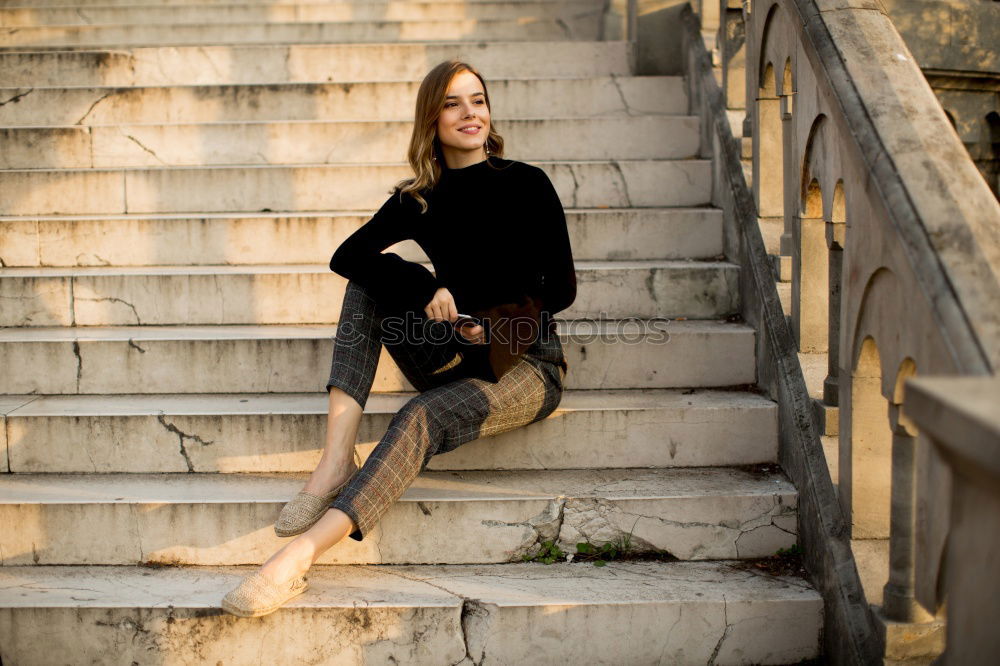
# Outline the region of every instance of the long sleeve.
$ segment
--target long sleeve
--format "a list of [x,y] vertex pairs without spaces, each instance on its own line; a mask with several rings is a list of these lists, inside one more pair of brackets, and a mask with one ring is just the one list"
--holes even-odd
[[538,197],[537,215],[534,220],[534,237],[530,238],[535,250],[535,268],[540,277],[539,295],[542,309],[551,316],[567,308],[575,301],[577,289],[576,273],[564,210],[558,195],[547,174],[538,168],[535,177],[539,180],[537,185]]
[[370,220],[342,243],[334,253],[329,264],[331,270],[346,278],[357,282],[368,290],[379,304],[388,310],[414,311],[419,312],[430,302],[440,285],[434,274],[421,264],[405,260],[397,254],[382,251],[397,242],[412,237],[419,209],[412,197],[395,191]]

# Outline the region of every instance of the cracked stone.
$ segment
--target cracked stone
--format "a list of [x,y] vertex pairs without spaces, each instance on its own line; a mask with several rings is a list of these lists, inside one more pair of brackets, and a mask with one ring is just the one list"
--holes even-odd
[[[142,325],[142,322],[137,310],[134,305],[122,299],[115,297],[103,297],[101,298],[80,298],[81,301],[118,303],[127,306],[132,312],[132,314],[135,318],[136,325]],[[144,353],[146,350],[140,350]]]
[[32,88],[22,93],[19,93],[8,99],[4,101],[0,101],[0,106],[4,106],[11,103],[17,103],[23,98],[29,94],[35,89]]
[[83,124],[83,122],[90,114],[99,103],[108,97],[115,93],[114,91],[106,93],[99,98],[89,107],[87,111],[75,124],[78,125]]
[[124,136],[136,144],[146,152],[154,157],[159,163],[164,165],[168,165],[168,163],[164,162],[154,151],[147,147],[135,137],[126,133]]
[[[597,544],[612,542],[622,537],[626,534],[614,524],[610,514],[622,514],[620,507],[603,498],[573,500],[565,507],[563,525],[559,535],[558,545],[564,551],[575,552],[577,543],[587,541]],[[635,551],[642,552],[657,550],[657,546],[633,534],[630,538],[631,546]]]
[[198,436],[183,432],[175,425],[166,421],[165,414],[161,413],[157,415],[157,421],[170,432],[176,434],[179,439],[179,447],[180,453],[185,461],[189,472],[195,472],[194,466],[186,447],[185,440],[190,440],[204,446],[213,445],[215,441],[205,440]]
[[624,207],[629,208],[633,206],[630,195],[626,178],[618,160],[612,160],[611,163],[612,167],[617,171],[619,177],[619,181],[614,182],[616,189],[618,189],[618,183],[620,182],[621,188],[621,192],[625,200]]
[[622,103],[622,105],[628,115],[631,116],[635,115],[632,110],[627,100],[617,75],[612,74],[611,79]]
[[531,555],[538,551],[541,543],[548,540],[555,541],[558,537],[563,521],[563,511],[565,504],[565,498],[558,498],[549,502],[543,511],[525,521],[513,523],[501,521],[482,521],[482,525],[501,527],[520,526],[529,528],[531,531],[520,547],[516,548],[510,555],[510,561],[521,561],[525,555]]
[[710,657],[707,663],[710,666],[714,666],[718,657],[720,651],[724,642],[731,632],[733,627],[728,620],[728,603],[724,594],[722,597],[723,605],[724,626],[723,633],[716,644]]
[[76,379],[76,392],[79,394],[82,375],[82,359],[79,341],[74,340],[72,346],[72,350],[77,362]]

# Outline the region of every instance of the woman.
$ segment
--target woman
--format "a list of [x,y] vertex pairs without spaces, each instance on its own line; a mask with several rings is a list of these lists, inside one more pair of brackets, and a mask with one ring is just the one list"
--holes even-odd
[[[576,297],[576,278],[563,208],[546,173],[537,167],[503,158],[503,140],[491,123],[489,98],[482,76],[467,63],[447,60],[430,71],[419,88],[408,158],[415,176],[399,183],[374,217],[336,249],[330,269],[349,279],[336,335],[330,378],[326,445],[318,465],[300,493],[284,507],[274,527],[279,536],[298,535],[224,597],[223,609],[244,617],[268,614],[307,588],[304,575],[321,554],[347,536],[361,541],[434,455],[450,451],[464,443],[541,420],[553,412],[561,399],[567,366],[551,315],[568,307]],[[352,462],[358,429],[383,345],[419,393],[395,414],[386,433],[361,468]],[[403,239],[416,239],[434,264],[435,274],[384,249]],[[459,313],[474,316],[472,323],[457,322]]]

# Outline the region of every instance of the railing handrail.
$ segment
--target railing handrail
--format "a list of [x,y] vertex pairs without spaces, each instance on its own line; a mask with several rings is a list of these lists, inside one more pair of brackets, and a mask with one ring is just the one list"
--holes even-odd
[[[1000,205],[976,169],[913,58],[885,11],[873,0],[862,9],[847,0],[755,0],[751,10],[762,17],[776,2],[795,12],[792,23],[803,31],[801,42],[809,50],[817,76],[821,71],[833,92],[874,185],[889,212],[892,226],[938,321],[957,368],[968,374],[990,374],[1000,367]],[[911,132],[899,131],[900,121],[909,114],[919,115],[926,124]],[[924,151],[916,157],[913,137]],[[889,89],[896,95],[878,94],[879,90]],[[878,45],[868,41],[869,35],[879,38]],[[840,40],[853,40],[842,48]]]

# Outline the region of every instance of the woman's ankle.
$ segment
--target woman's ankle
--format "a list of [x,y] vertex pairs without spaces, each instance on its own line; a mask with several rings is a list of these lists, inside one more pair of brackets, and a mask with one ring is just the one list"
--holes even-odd
[[355,450],[353,446],[345,450],[342,444],[337,444],[332,446],[328,444],[325,448],[320,460],[317,465],[317,468],[325,468],[329,470],[338,470],[346,468],[352,468],[356,465],[355,460]]
[[293,578],[307,572],[313,563],[313,554],[311,550],[311,545],[307,540],[297,539],[288,543],[261,566],[261,571],[266,571],[266,575],[279,583],[287,582]]

